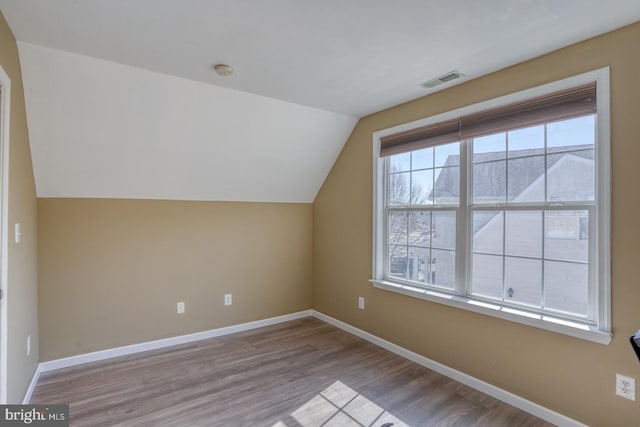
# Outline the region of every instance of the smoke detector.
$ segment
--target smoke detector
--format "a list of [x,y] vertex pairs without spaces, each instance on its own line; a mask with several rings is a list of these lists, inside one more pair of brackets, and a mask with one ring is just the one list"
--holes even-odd
[[441,84],[446,83],[451,81],[466,76],[458,71],[454,70],[445,74],[425,82],[420,85],[426,88],[431,88]]
[[214,66],[214,68],[215,72],[219,75],[224,77],[228,77],[232,75],[234,71],[234,70],[231,66],[224,64],[218,64]]

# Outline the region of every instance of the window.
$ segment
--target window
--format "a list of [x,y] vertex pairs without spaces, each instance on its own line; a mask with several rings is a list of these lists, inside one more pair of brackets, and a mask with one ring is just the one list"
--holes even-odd
[[608,84],[607,68],[374,134],[374,259],[373,284],[378,287],[604,343],[610,342],[609,287],[609,186]]

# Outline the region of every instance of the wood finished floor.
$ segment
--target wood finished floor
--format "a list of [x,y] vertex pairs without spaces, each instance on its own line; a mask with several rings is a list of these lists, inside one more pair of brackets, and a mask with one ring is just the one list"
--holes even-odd
[[42,374],[30,403],[65,403],[70,405],[71,426],[265,426],[269,427],[318,426],[382,426],[391,422],[393,427],[450,426],[533,427],[552,426],[542,420],[425,368],[314,318],[306,318],[241,333],[59,370]]

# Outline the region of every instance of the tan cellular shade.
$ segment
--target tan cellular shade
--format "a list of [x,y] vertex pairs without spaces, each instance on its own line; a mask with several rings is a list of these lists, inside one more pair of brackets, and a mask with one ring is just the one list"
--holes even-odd
[[380,156],[386,156],[461,140],[512,129],[526,127],[553,121],[596,113],[596,82],[585,85],[564,90],[468,115],[457,118],[386,136],[381,139]]
[[459,140],[459,119],[453,120],[441,122],[387,136],[381,138],[381,143],[380,156],[386,156],[452,142]]

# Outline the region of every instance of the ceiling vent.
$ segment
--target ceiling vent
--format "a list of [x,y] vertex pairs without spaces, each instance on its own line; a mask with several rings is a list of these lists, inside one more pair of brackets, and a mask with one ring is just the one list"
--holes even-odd
[[465,76],[465,75],[459,72],[454,70],[443,75],[430,80],[426,82],[422,83],[421,87],[422,86],[426,88],[431,88],[436,86]]

